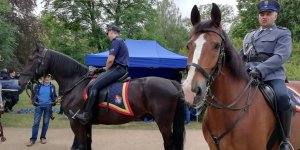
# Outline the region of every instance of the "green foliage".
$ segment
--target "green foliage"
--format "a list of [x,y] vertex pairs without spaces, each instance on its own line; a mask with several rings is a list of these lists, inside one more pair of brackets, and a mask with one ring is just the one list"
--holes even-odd
[[166,0],[157,2],[156,0],[136,0],[130,1],[118,0],[112,1],[108,0],[100,1],[96,0],[78,1],[48,0],[45,6],[46,9],[43,13],[40,20],[42,26],[40,36],[46,46],[64,53],[74,58],[83,62],[83,54],[90,53],[100,52],[109,48],[110,42],[107,37],[106,32],[107,27],[113,24],[121,27],[121,36],[125,39],[142,39],[155,40],[167,48],[177,52],[181,49],[185,49],[186,41],[188,38],[188,31],[182,22],[179,10],[172,1]]
[[[60,26],[53,26],[54,29],[67,30],[70,36],[76,40],[82,39],[87,42],[87,44],[93,52],[100,52],[105,50],[109,48],[110,43],[106,35],[106,31],[107,27],[113,24],[121,27],[121,33],[124,38],[131,38],[133,39],[141,37],[140,33],[141,33],[143,29],[143,25],[153,16],[154,9],[151,7],[153,3],[151,0],[141,0],[125,1],[117,0],[113,1],[107,0],[96,0],[78,1],[70,0],[72,1],[58,0],[48,0],[46,6],[47,11],[42,17],[43,19],[45,14],[51,15],[57,21],[60,23]],[[78,46],[79,47],[72,47],[71,49],[79,48],[82,49],[87,48]],[[70,51],[67,48],[62,52]],[[49,26],[43,28],[47,31]],[[49,38],[50,42],[53,39]],[[48,46],[52,46],[51,44]]]
[[289,60],[288,61],[285,65],[287,70],[286,72],[289,80],[299,80],[300,78],[300,64],[299,60],[300,56],[300,42],[294,42],[293,44],[293,48],[292,53]]
[[[220,9],[222,18],[222,20],[221,22],[224,30],[228,32],[232,23],[236,22],[238,18],[237,17],[234,13],[233,8],[233,6],[229,5],[227,5],[217,4]],[[210,20],[211,18],[211,14],[212,4],[207,4],[205,5],[201,5],[198,7],[201,15],[201,20]]]
[[9,22],[6,16],[6,15],[12,11],[7,0],[1,0],[0,3],[0,53],[4,59],[4,61],[2,65],[5,66],[9,63],[9,61],[14,55],[13,51],[16,46],[16,39],[17,27]]
[[63,22],[56,16],[53,13],[44,11],[46,12],[43,12],[43,16],[40,20],[41,25],[41,29],[40,38],[43,42],[45,46],[57,51],[59,51],[66,54],[79,61],[82,63],[84,62],[84,54],[87,53],[91,53],[97,51],[97,48],[93,47],[94,45],[90,43],[89,38],[92,37],[89,33],[86,33],[84,29],[79,26],[67,24]]
[[300,26],[299,22],[300,18],[300,10],[299,8],[300,4],[300,0],[279,0],[279,1],[281,5],[281,9],[279,13],[278,12],[277,24],[281,26],[286,27],[291,30],[292,34],[293,41],[295,41],[299,42],[300,40]]
[[238,4],[237,6],[239,13],[239,22],[236,22],[232,27],[231,32],[231,36],[234,38],[244,38],[245,35],[250,31],[254,29],[258,28],[258,16],[257,7],[258,1],[256,0],[237,0]]
[[163,0],[157,3],[157,5],[155,17],[145,25],[145,35],[142,39],[149,39],[158,41],[161,45],[173,51],[178,52],[182,49],[185,49],[187,38],[188,40],[189,32],[185,26],[184,22],[182,20],[179,10],[172,1],[168,0]]

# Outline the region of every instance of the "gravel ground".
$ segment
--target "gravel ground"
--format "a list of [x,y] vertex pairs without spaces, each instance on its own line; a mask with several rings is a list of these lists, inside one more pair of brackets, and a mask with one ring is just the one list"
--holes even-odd
[[[136,130],[124,129],[93,129],[93,141],[92,146],[94,150],[159,150],[163,150],[163,141],[160,132],[157,130],[144,130],[140,129]],[[67,128],[61,129],[49,129],[47,133],[47,144],[42,144],[38,141],[32,147],[27,147],[26,144],[28,142],[31,135],[31,128],[5,128],[4,131],[5,137],[8,139],[4,142],[0,142],[0,150],[69,150],[72,143],[73,138],[73,134],[71,129]],[[186,132],[185,150],[207,150],[209,149],[205,141],[201,130],[194,130],[188,129]]]

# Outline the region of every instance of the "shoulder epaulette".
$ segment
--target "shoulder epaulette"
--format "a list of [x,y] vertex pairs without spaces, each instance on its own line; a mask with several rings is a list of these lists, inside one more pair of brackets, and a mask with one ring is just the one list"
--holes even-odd
[[285,27],[278,26],[276,27],[283,30],[287,30],[287,28]]

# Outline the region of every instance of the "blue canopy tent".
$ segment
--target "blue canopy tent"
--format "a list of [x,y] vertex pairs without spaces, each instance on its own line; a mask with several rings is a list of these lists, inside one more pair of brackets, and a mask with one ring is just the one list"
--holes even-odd
[[[126,45],[127,44],[129,52],[129,74],[132,78],[136,78],[148,76],[157,76],[176,80],[180,80],[181,78],[179,71],[186,68],[187,61],[186,57],[175,53],[168,50],[164,48],[155,41],[149,40],[125,40]],[[96,54],[86,54],[86,65],[91,66],[105,66],[106,60],[108,56],[108,51]]]

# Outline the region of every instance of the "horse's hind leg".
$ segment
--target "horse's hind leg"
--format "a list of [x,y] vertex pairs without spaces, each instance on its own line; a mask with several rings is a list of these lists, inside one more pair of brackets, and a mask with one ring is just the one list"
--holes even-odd
[[172,121],[167,118],[161,118],[158,120],[156,120],[156,122],[162,135],[164,142],[164,146],[165,150],[173,150],[172,132]]

